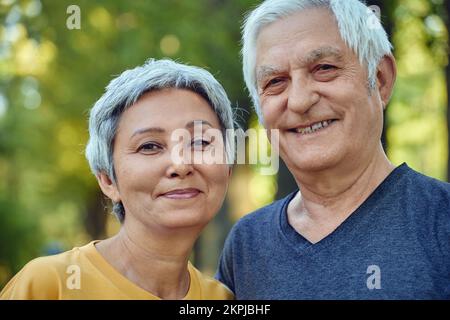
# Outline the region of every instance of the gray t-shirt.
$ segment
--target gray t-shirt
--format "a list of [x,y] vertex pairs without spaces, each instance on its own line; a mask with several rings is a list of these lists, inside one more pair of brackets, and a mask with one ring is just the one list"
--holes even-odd
[[417,173],[404,164],[395,169],[357,210],[334,231],[316,244],[312,244],[294,230],[287,220],[287,205],[296,193],[260,209],[244,217],[234,226],[225,243],[216,278],[226,284],[235,294],[238,299],[450,299],[450,185]]

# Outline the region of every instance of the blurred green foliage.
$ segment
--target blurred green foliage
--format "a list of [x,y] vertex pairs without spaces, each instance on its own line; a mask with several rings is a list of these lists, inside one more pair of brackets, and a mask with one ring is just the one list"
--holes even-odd
[[391,160],[397,164],[405,162],[417,170],[442,180],[446,180],[447,175],[448,137],[446,117],[447,111],[447,98],[445,72],[445,68],[448,64],[448,31],[445,25],[446,14],[442,1],[436,0],[431,1],[419,0],[397,0],[397,5],[394,13],[395,27],[393,40],[398,67],[398,78],[392,101],[388,109],[388,154]]

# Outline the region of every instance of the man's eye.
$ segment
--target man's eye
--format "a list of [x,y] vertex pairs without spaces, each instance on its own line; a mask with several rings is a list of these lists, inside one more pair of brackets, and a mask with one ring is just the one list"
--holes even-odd
[[139,152],[143,151],[145,153],[153,153],[163,148],[159,145],[155,143],[143,143],[138,149]]
[[265,85],[265,89],[266,88],[279,84],[281,81],[281,79],[279,78],[272,78],[274,79],[270,79]]
[[336,67],[332,65],[326,64],[321,64],[323,65],[319,65],[316,69],[318,71],[327,71],[336,69]]
[[334,65],[326,64],[320,64],[313,69],[312,73],[314,77],[317,81],[324,82],[328,82],[333,80],[339,75],[338,70],[339,68]]

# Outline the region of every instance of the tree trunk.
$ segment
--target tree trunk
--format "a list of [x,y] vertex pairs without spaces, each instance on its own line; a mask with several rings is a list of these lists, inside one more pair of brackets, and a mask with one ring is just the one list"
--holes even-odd
[[280,199],[286,196],[290,193],[297,189],[297,184],[294,178],[283,161],[280,159],[278,176],[277,177],[277,186],[278,186],[277,190],[276,199]]
[[98,191],[98,193],[92,197],[90,202],[88,206],[84,222],[86,230],[92,239],[104,239],[105,235],[107,212],[105,212],[105,206],[106,202],[105,197],[101,191]]

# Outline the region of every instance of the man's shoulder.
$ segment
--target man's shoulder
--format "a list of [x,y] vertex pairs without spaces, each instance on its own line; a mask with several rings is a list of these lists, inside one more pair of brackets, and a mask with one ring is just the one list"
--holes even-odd
[[415,193],[419,193],[424,198],[436,199],[437,198],[443,198],[450,199],[450,183],[445,182],[421,173],[413,169],[409,168],[407,176],[408,184],[409,188],[408,189]]
[[390,198],[390,206],[396,208],[397,212],[403,214],[396,217],[402,216],[410,227],[414,227],[421,234],[435,237],[437,233],[444,234],[443,238],[448,237],[450,230],[450,184],[408,168],[407,173],[402,180],[402,182],[393,189]]

